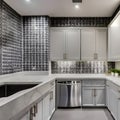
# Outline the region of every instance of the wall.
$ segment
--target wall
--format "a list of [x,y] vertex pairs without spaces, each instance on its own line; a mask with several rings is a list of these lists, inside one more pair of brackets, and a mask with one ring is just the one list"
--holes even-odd
[[49,65],[49,55],[50,49],[49,51],[50,46],[49,39],[49,17],[47,16],[40,16],[34,17],[36,16],[25,16],[27,17],[23,17],[23,70],[26,71],[48,71]]
[[112,19],[115,17],[120,10],[120,5],[119,5],[113,14],[111,18]]
[[116,62],[115,64],[115,68],[118,69],[120,69],[120,62]]
[[79,17],[51,17],[51,27],[107,27],[111,20],[111,18],[109,17],[81,17],[83,18]]
[[9,73],[18,72],[22,70],[22,23],[21,16],[17,13],[10,7],[4,2],[2,0],[1,3],[2,8],[1,13],[2,23],[0,24],[2,28],[1,31],[3,33],[0,33],[1,39],[0,45],[1,51],[0,57],[1,59],[1,69],[0,74],[5,74]]
[[2,0],[0,0],[0,75],[2,72]]

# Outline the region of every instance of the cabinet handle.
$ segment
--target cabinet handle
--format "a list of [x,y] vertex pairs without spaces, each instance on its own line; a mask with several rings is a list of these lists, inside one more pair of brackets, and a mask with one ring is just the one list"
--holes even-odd
[[94,98],[94,89],[92,89],[92,95]]
[[107,85],[105,86],[109,87],[109,85]]
[[98,58],[98,54],[96,53],[94,53],[94,60],[97,60]]
[[35,106],[34,104],[34,110],[35,114],[38,113],[38,105],[37,102]]
[[120,100],[120,98],[117,99]]
[[67,54],[65,52],[63,55],[63,59],[67,59]]
[[96,89],[92,89],[94,90],[94,97],[96,97]]
[[53,98],[53,92],[54,91],[50,92],[50,100],[54,99]]
[[34,112],[33,106],[30,110],[30,120],[33,120]]
[[117,91],[120,93],[120,90]]

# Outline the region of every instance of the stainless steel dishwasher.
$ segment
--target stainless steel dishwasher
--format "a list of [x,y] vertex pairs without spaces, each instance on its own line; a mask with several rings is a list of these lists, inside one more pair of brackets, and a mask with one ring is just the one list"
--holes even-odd
[[79,81],[72,80],[74,81],[69,80],[71,81],[58,81],[57,84],[57,105],[58,109],[60,107],[80,107],[81,105],[81,82]]

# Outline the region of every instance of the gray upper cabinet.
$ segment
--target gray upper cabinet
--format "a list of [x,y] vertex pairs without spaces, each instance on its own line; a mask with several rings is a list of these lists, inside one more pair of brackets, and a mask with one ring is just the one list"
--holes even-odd
[[90,87],[83,87],[82,92],[83,90],[82,96],[83,94],[82,99],[82,105],[85,106],[94,106],[95,101],[94,96],[94,92],[92,88]]
[[105,28],[51,28],[50,35],[50,42],[51,60],[106,60],[107,58],[107,29]]
[[80,60],[80,30],[70,30],[66,31],[66,58],[70,60]]
[[84,60],[106,60],[107,58],[107,30],[105,29],[94,29],[90,28],[92,29],[82,29],[81,32],[81,59]]
[[82,30],[81,31],[81,59],[84,60],[93,60],[94,59],[95,47],[95,31],[91,29],[84,29]]
[[119,51],[120,47],[120,15],[119,13],[117,17],[116,15],[116,17],[109,26],[108,29],[108,60],[111,61],[120,61],[120,49]]
[[50,40],[51,46],[50,44],[51,51],[50,49],[51,53],[51,60],[66,60],[64,59],[69,60],[80,60],[80,30],[78,29],[64,29],[54,28],[56,29],[51,29],[50,34]]
[[96,52],[98,56],[97,55],[99,61],[100,60],[107,60],[107,40],[108,42],[107,37],[108,39],[107,34],[107,30],[105,29],[96,29]]
[[51,52],[50,56],[51,60],[62,60],[65,52],[66,52],[65,43],[66,45],[65,40],[65,31],[61,30],[56,30],[58,29],[54,30],[51,30],[50,33],[50,54]]

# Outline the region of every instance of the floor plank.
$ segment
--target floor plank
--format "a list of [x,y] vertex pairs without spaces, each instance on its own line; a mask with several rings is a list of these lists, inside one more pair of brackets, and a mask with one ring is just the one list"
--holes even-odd
[[108,111],[107,109],[90,109],[86,108],[88,109],[58,109],[54,114],[51,120],[113,120],[112,116],[111,115]]

